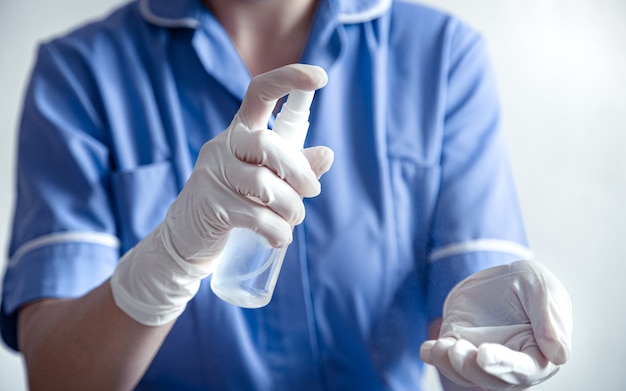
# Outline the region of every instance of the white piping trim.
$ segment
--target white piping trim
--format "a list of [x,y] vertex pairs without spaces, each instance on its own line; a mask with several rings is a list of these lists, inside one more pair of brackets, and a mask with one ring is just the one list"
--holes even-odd
[[163,27],[169,28],[186,27],[194,29],[198,27],[199,21],[193,18],[183,18],[173,19],[161,17],[153,13],[148,4],[149,0],[140,0],[139,5],[140,14],[144,17],[144,19],[153,24]]
[[377,4],[370,8],[356,13],[339,13],[337,17],[339,22],[345,24],[353,24],[365,22],[375,19],[379,17],[385,13],[391,6],[393,0],[380,0]]
[[28,241],[19,247],[9,261],[11,264],[29,252],[42,247],[56,244],[72,242],[79,242],[100,245],[113,248],[119,248],[120,242],[117,237],[106,233],[84,231],[76,231],[72,232],[62,232],[45,235],[32,240]]
[[505,240],[493,239],[479,239],[477,240],[455,243],[433,250],[429,256],[429,261],[433,262],[446,257],[471,252],[476,252],[487,251],[508,253],[520,257],[520,259],[531,260],[535,257],[532,251],[526,247],[515,242]]

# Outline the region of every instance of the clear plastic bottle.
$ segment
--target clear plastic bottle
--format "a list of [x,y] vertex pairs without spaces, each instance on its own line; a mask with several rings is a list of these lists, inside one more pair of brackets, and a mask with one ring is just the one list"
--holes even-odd
[[[214,293],[223,300],[238,306],[248,308],[258,308],[267,305],[271,300],[287,248],[273,248],[264,237],[251,230],[243,228],[235,228],[231,232],[211,280],[211,287]],[[302,150],[308,129],[309,110],[315,92],[293,89],[289,94],[287,99],[276,119],[273,130],[298,148]]]

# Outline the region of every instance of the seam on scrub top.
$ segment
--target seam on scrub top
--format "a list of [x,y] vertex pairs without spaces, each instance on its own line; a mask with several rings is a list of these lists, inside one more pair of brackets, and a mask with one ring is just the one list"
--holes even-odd
[[391,6],[393,0],[381,0],[375,5],[371,8],[357,13],[342,13],[338,14],[337,18],[340,23],[347,24],[353,24],[365,22],[376,19],[384,14]]
[[9,264],[12,264],[29,252],[42,247],[57,244],[73,242],[96,244],[113,248],[119,248],[120,242],[116,236],[107,233],[84,231],[70,231],[68,232],[61,232],[49,234],[30,240],[20,246],[9,260]]
[[451,256],[471,252],[483,252],[487,251],[508,253],[517,256],[521,257],[521,259],[530,260],[534,258],[533,252],[528,248],[516,242],[498,239],[479,239],[470,241],[454,243],[434,250],[429,254],[428,260],[432,262]]

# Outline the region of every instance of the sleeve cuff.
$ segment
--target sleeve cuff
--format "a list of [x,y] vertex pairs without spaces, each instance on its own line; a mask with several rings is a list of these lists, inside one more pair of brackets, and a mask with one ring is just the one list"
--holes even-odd
[[[472,274],[485,269],[496,266],[513,262],[525,258],[518,252],[493,251],[463,251],[445,254],[445,256],[431,257],[428,267],[428,277],[429,284],[427,294],[427,299],[429,319],[431,320],[442,317],[443,305],[448,294],[455,285]],[[528,255],[532,255],[531,251],[520,245],[518,245],[520,249],[522,248],[526,249]],[[432,253],[436,255],[438,250]]]
[[58,298],[77,297],[83,295],[102,283],[111,276],[119,258],[118,248],[99,244],[80,242],[62,242],[39,247],[10,262],[6,270],[2,287],[1,329],[3,338],[10,347],[17,349],[16,320],[17,322],[16,310],[26,303],[43,298]]

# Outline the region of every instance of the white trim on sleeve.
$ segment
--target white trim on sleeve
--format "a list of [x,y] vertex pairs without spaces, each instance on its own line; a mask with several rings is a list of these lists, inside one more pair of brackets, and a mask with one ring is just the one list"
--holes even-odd
[[67,232],[61,232],[45,235],[26,242],[17,249],[9,261],[10,265],[29,252],[42,247],[57,244],[76,242],[94,244],[114,248],[119,248],[120,244],[119,238],[111,234],[99,232],[81,231],[71,231]]
[[533,252],[528,248],[515,242],[497,239],[477,239],[477,240],[455,243],[433,250],[430,254],[428,260],[432,262],[439,260],[443,258],[470,252],[497,252],[508,253],[520,257],[520,259],[528,260],[532,260],[534,256]]

